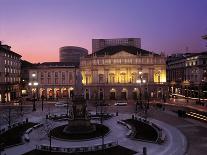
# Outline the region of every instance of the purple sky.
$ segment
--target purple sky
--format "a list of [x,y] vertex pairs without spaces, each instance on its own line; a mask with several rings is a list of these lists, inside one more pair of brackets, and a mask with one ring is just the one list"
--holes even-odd
[[91,38],[107,38],[130,37],[137,37],[142,39],[142,48],[151,51],[162,51],[168,54],[177,52],[186,51],[187,46],[190,52],[199,52],[207,50],[206,43],[200,36],[207,34],[207,0],[0,0],[0,39],[5,44],[12,46],[12,50],[22,55],[24,59],[32,62],[55,61],[59,61],[59,47],[66,46],[81,46],[91,51]]

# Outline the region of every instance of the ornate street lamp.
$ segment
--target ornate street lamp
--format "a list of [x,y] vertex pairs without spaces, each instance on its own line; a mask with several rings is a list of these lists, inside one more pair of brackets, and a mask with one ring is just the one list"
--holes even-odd
[[[33,110],[31,111],[36,111],[36,107],[35,100],[36,102],[35,96],[35,91],[36,91],[36,93],[38,93],[37,88],[38,86],[38,82],[30,82],[29,85],[30,86],[33,88],[37,87],[36,88],[36,89],[37,90],[33,91],[32,90],[33,96]],[[32,76],[34,77],[33,74]]]
[[[140,99],[140,106],[142,107],[143,106],[142,103],[142,83],[146,83],[146,81],[147,80],[143,79],[143,75],[141,74],[143,74],[140,70],[139,74],[139,78],[140,79],[136,80],[136,83],[140,85],[140,92],[139,97],[140,95],[139,99],[140,97],[139,101]],[[136,106],[136,110],[137,112],[138,102],[137,100]]]

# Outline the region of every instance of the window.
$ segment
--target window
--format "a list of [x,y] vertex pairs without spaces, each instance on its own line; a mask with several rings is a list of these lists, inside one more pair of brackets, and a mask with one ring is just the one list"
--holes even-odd
[[121,83],[126,83],[126,74],[125,73],[121,73]]
[[51,80],[52,79],[48,78],[48,84],[51,84]]
[[58,75],[58,72],[55,72],[55,76],[57,79]]
[[55,84],[58,84],[59,80],[58,82],[58,78],[55,78]]
[[44,78],[41,78],[41,84],[44,84]]
[[62,78],[65,78],[65,72],[62,72]]
[[69,83],[72,83],[73,79],[72,72],[69,72]]
[[110,74],[109,77],[110,82],[109,80],[110,83],[115,83],[115,75],[114,74]]
[[51,73],[49,71],[48,73],[48,77],[51,77]]
[[103,80],[104,77],[103,74],[99,74],[99,83],[103,83],[104,82],[104,78]]

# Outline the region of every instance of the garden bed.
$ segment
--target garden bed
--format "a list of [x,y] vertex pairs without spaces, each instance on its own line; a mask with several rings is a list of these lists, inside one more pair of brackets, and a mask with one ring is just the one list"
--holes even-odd
[[23,136],[25,131],[30,128],[34,126],[35,124],[36,126],[36,123],[32,123],[28,122],[30,123],[22,124],[20,125],[10,129],[7,131],[0,135],[0,143],[3,143],[3,147],[9,147],[23,143],[22,142],[22,136]]
[[137,120],[129,119],[125,120],[124,121],[134,127],[134,138],[140,140],[148,141],[152,142],[156,142],[158,138],[158,134],[156,130],[157,129],[155,129],[150,125],[141,121]]

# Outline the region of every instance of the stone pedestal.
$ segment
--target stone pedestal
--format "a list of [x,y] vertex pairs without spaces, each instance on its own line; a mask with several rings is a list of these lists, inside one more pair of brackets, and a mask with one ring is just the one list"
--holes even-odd
[[93,132],[96,130],[95,126],[94,126],[91,124],[89,114],[88,116],[86,101],[82,95],[75,95],[73,98],[73,103],[71,111],[70,109],[70,114],[68,124],[64,129],[63,131],[64,133],[73,134],[83,134]]

